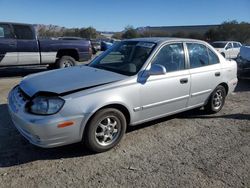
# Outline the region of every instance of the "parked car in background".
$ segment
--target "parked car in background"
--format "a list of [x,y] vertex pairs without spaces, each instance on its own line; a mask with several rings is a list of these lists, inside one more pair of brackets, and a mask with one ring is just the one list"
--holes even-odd
[[99,51],[101,50],[101,42],[96,40],[91,40],[91,42],[93,54],[95,54]]
[[235,89],[237,82],[237,66],[235,61],[225,59],[211,46],[203,41],[188,39],[164,38],[142,38],[122,41],[112,47],[93,60],[88,66],[78,66],[65,69],[50,71],[27,76],[9,93],[8,105],[11,117],[16,127],[23,136],[35,145],[46,148],[59,146],[83,141],[90,149],[96,152],[102,152],[112,148],[119,143],[128,127],[169,115],[199,107],[204,107],[208,113],[215,113],[220,111],[224,104],[226,96]]
[[101,42],[101,51],[105,51],[110,48],[113,44],[112,42],[102,41]]
[[37,39],[34,27],[30,24],[8,23],[2,22],[0,25],[0,66],[40,65],[49,65],[52,67],[62,68],[76,65],[76,61],[86,61],[90,59],[92,55],[91,46],[90,41],[84,40],[72,40],[74,39],[66,40],[47,40]]
[[238,65],[238,76],[239,78],[243,78],[247,77],[250,78],[250,46],[243,46],[240,48],[240,52],[236,60]]
[[212,46],[220,53],[226,58],[230,59],[234,59],[237,58],[238,55],[240,51],[240,47],[243,45],[239,42],[233,41],[216,41],[212,43]]

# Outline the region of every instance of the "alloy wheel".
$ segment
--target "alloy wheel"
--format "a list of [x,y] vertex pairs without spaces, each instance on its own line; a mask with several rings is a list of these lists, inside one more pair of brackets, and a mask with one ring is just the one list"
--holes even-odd
[[116,117],[112,116],[108,116],[104,118],[99,122],[99,123],[96,129],[95,134],[95,138],[98,144],[105,146],[109,145],[113,143],[118,139],[121,128]]
[[223,102],[224,99],[222,90],[217,90],[215,94],[214,93],[213,102],[214,108],[217,110],[218,109],[222,106]]

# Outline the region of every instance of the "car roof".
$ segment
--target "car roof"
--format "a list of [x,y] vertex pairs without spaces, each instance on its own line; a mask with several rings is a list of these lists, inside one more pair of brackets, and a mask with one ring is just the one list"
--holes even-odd
[[151,42],[159,44],[166,42],[172,42],[176,41],[180,42],[178,41],[187,42],[204,42],[204,41],[193,39],[182,38],[166,37],[148,37],[144,38],[140,38],[128,39],[123,40],[126,41],[132,41],[147,42]]
[[22,23],[8,22],[2,22],[0,21],[1,24],[9,24],[22,25],[33,26],[33,24]]
[[240,43],[237,41],[215,41],[212,43],[224,43],[233,42]]

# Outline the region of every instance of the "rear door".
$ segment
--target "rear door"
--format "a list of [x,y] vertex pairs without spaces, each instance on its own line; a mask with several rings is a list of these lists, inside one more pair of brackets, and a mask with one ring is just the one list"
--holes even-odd
[[29,25],[25,25],[13,24],[14,33],[15,33],[17,40],[18,60],[18,64],[20,65],[39,64],[40,64],[40,56],[38,42],[36,39],[35,32],[31,26]]
[[189,108],[190,107],[200,106],[204,104],[209,97],[211,93],[216,87],[218,85],[221,83],[221,66],[219,62],[219,59],[214,51],[206,46],[202,44],[198,43],[186,43],[189,59],[191,79],[191,85],[190,96],[188,104]]
[[17,43],[11,28],[9,24],[1,24],[0,22],[0,66],[17,65]]

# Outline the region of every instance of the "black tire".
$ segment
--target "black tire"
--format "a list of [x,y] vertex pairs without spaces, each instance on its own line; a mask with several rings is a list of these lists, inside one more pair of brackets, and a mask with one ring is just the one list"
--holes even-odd
[[225,53],[222,52],[221,54],[225,59]]
[[224,105],[226,96],[226,91],[224,86],[220,85],[216,87],[212,94],[211,94],[207,104],[206,103],[205,108],[206,112],[211,113],[216,113],[220,111]]
[[[125,134],[127,125],[126,124],[126,119],[123,113],[120,111],[116,109],[112,108],[107,108],[99,111],[93,117],[88,124],[84,133],[84,137],[83,140],[85,145],[92,151],[97,153],[106,151],[116,146],[120,141],[124,135]],[[113,129],[113,131],[109,129],[108,130],[108,125],[112,125]],[[107,121],[109,117],[110,121]],[[104,129],[103,126],[107,126]],[[112,136],[113,139],[111,139]]]
[[64,68],[74,66],[76,65],[76,63],[75,59],[70,56],[62,56],[57,62],[57,67],[60,68]]

